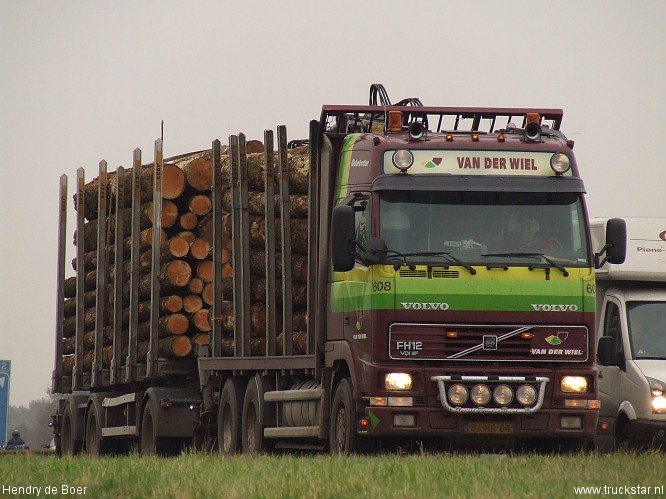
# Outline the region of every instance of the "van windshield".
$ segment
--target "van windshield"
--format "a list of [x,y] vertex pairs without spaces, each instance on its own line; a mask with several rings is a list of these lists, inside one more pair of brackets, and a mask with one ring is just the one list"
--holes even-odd
[[507,192],[385,191],[381,193],[380,212],[380,235],[389,250],[405,255],[408,263],[440,265],[450,263],[449,254],[463,262],[474,265],[534,265],[541,254],[566,266],[579,267],[590,266],[584,214],[579,194],[560,192]]
[[628,322],[633,358],[638,359],[666,359],[666,323],[663,318],[666,317],[666,302],[639,302],[635,301],[627,303],[627,310]]

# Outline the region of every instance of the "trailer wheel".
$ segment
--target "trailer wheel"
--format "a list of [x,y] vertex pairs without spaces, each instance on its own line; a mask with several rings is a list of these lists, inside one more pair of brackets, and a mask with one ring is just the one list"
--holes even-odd
[[232,455],[238,453],[241,448],[241,432],[242,428],[241,419],[243,412],[243,405],[244,389],[242,381],[236,377],[232,377],[227,379],[220,395],[217,425],[218,432],[218,447],[220,452],[225,455]]
[[69,402],[65,407],[63,414],[61,432],[59,440],[60,444],[59,449],[59,454],[65,456],[71,456],[79,454],[81,450],[81,442],[75,440],[74,424],[74,420],[72,412],[72,407]]
[[155,456],[170,456],[177,455],[180,451],[183,443],[183,439],[166,437],[157,437],[155,434],[155,416],[153,406],[150,399],[146,404],[143,414],[140,433],[140,449],[142,457]]
[[101,422],[96,403],[91,403],[86,420],[86,431],[85,435],[86,453],[91,456],[100,456],[107,453],[107,445],[102,439]]
[[242,449],[244,454],[258,454],[267,448],[264,437],[260,411],[261,403],[257,378],[256,377],[249,380],[245,394],[242,412]]
[[356,431],[355,424],[355,407],[353,397],[353,392],[352,383],[350,378],[344,378],[339,383],[336,388],[331,408],[329,440],[330,453],[334,454],[349,455],[359,450],[359,437]]

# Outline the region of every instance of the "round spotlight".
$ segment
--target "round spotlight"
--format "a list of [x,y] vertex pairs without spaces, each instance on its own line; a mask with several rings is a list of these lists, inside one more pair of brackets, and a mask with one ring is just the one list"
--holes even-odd
[[491,397],[491,392],[488,386],[479,384],[473,387],[471,391],[470,396],[472,400],[476,405],[480,406],[484,406],[490,401]]
[[449,401],[453,404],[457,406],[463,405],[468,399],[468,392],[467,388],[463,385],[458,383],[451,386],[448,390],[448,395]]
[[513,399],[513,390],[508,385],[502,384],[496,387],[493,392],[493,398],[496,403],[500,406],[506,406],[510,404]]
[[392,160],[394,165],[403,172],[406,172],[412,165],[414,161],[414,157],[412,152],[408,150],[398,150],[393,153]]
[[424,138],[426,131],[426,129],[423,123],[418,121],[415,121],[409,125],[408,132],[411,140],[420,140]]
[[536,390],[533,386],[529,385],[521,385],[516,392],[516,399],[521,405],[525,406],[529,406],[533,405],[536,400],[537,394]]
[[556,153],[551,157],[550,161],[550,165],[552,169],[557,175],[561,175],[567,172],[571,168],[571,164],[569,158],[566,154],[562,153]]

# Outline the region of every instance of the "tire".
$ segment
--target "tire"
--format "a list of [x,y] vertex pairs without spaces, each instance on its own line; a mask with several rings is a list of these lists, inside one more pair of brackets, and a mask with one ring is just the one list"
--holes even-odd
[[242,412],[242,449],[244,454],[255,455],[267,450],[266,439],[264,439],[261,409],[262,406],[259,393],[258,381],[255,377],[249,381],[245,394]]
[[218,433],[218,450],[224,455],[232,455],[238,453],[241,449],[241,443],[242,425],[241,421],[243,412],[244,388],[242,381],[236,377],[231,377],[226,380],[220,395],[217,424]]
[[68,403],[65,407],[63,414],[61,433],[59,440],[58,454],[64,456],[71,456],[79,454],[82,446],[80,441],[75,440],[74,424],[74,420],[71,403]]
[[91,403],[86,419],[85,448],[87,454],[95,457],[107,454],[107,450],[108,446],[106,442],[102,440],[102,431],[101,422],[96,403]]
[[183,444],[183,439],[178,438],[160,437],[156,437],[155,416],[153,406],[151,400],[146,403],[142,418],[140,438],[140,452],[142,457],[156,456],[173,456],[179,453]]
[[359,440],[360,438],[356,430],[356,415],[355,406],[353,398],[353,390],[352,383],[350,378],[344,378],[339,383],[336,388],[331,407],[331,412],[329,438],[329,446],[331,454],[346,455],[352,454],[360,450]]

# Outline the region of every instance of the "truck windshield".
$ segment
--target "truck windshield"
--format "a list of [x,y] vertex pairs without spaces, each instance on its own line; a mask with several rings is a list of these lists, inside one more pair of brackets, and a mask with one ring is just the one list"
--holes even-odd
[[385,191],[380,194],[380,236],[386,244],[391,260],[392,251],[403,255],[406,264],[452,265],[450,255],[467,264],[492,265],[503,267],[515,266],[559,264],[576,267],[590,266],[584,214],[578,193],[471,192],[426,191]]
[[666,302],[641,302],[635,301],[627,303],[627,312],[632,351],[634,359],[666,359],[666,322],[663,321],[666,316]]

